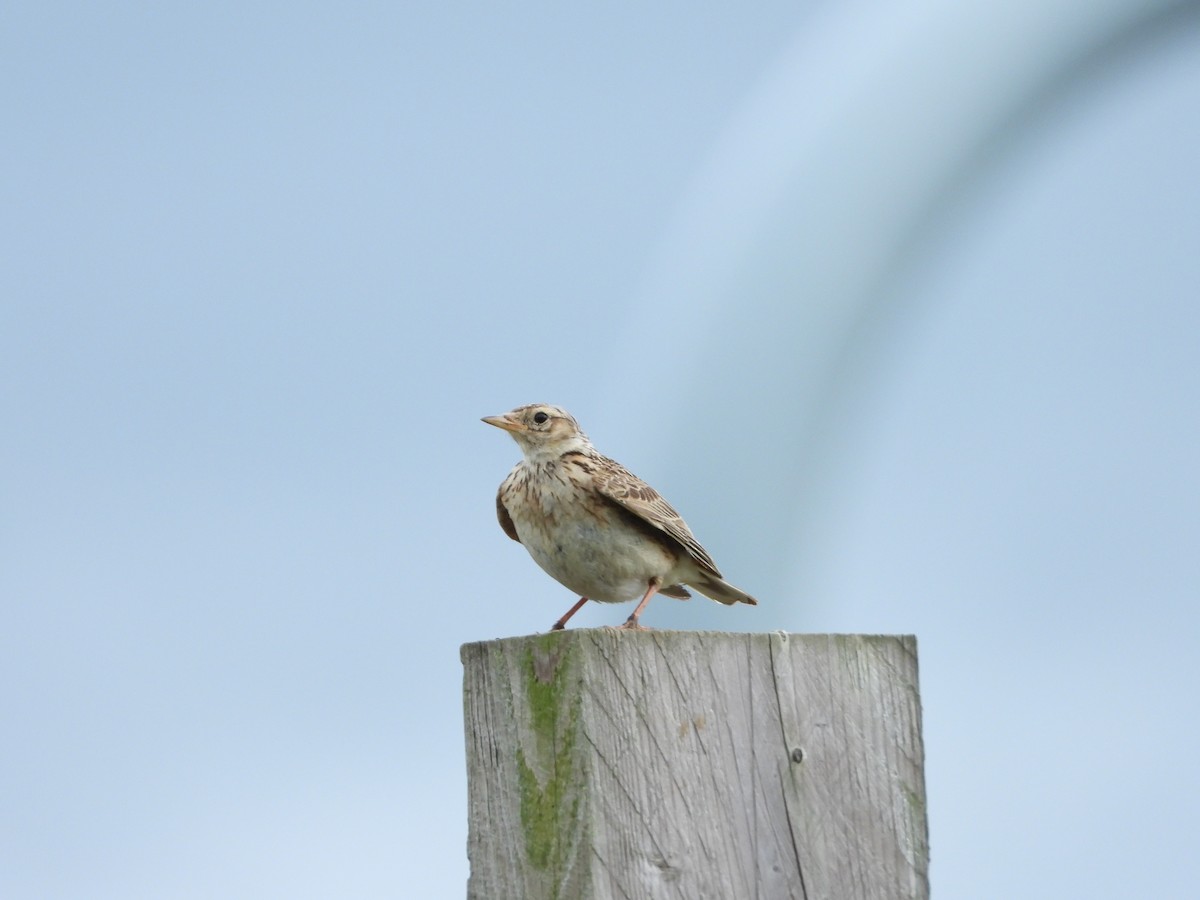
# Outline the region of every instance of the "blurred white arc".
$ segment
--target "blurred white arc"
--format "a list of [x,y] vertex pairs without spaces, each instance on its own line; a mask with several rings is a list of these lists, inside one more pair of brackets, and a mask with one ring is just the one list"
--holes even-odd
[[[799,512],[820,489],[823,428],[833,383],[854,373],[846,370],[856,330],[864,320],[907,240],[947,199],[950,187],[985,159],[991,142],[1100,56],[1120,55],[1129,43],[1193,4],[1170,0],[1039,0],[1006,4],[934,0],[915,4],[832,4],[804,27],[731,122],[699,174],[635,303],[636,332],[657,341],[653,358],[642,339],[618,347],[609,400],[656,423],[657,449],[680,480],[703,480],[705,510],[689,516],[744,523],[753,540],[722,554],[728,568],[760,572],[769,592],[792,567]],[[747,429],[728,461],[681,452],[695,435],[717,427]],[[735,461],[763,470],[717,479],[713,468]]]

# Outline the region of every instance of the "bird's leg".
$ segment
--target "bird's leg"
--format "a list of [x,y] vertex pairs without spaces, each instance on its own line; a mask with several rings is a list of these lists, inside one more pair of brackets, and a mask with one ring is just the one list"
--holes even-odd
[[587,601],[588,597],[584,596],[552,626],[552,631],[563,630],[567,622]]
[[639,624],[639,617],[651,598],[658,590],[662,580],[656,577],[650,580],[647,592],[627,620],[619,628],[625,630],[648,630]]

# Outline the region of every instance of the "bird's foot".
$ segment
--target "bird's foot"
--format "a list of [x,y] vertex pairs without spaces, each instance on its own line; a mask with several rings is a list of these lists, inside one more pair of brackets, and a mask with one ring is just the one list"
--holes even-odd
[[552,626],[551,631],[559,631],[564,630],[567,622],[588,600],[585,595],[576,603]]
[[630,616],[622,625],[617,626],[615,630],[636,631],[650,631],[654,629],[641,625],[636,616]]

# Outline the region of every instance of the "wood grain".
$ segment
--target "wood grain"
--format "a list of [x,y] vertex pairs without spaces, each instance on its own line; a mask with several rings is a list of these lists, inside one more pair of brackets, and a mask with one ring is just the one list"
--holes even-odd
[[903,636],[747,634],[578,630],[464,645],[464,707],[467,741],[470,879],[467,896],[481,900],[561,898],[806,898],[927,898],[928,850],[915,638]]

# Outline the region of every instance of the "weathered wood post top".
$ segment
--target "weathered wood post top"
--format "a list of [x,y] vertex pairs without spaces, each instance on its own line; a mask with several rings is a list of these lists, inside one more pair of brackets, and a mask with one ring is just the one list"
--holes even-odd
[[915,637],[905,636],[807,635],[580,629],[463,645],[462,649],[469,800],[469,896],[472,900],[610,898],[881,900],[928,897],[928,848]]

